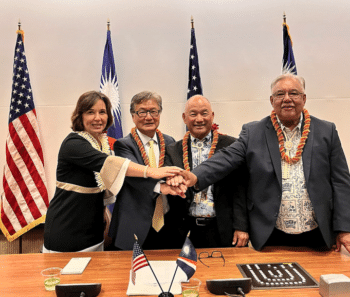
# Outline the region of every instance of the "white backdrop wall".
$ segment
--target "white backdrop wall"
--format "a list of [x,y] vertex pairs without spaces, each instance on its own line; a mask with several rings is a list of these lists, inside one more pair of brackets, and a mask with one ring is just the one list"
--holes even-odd
[[336,123],[346,156],[350,157],[350,135],[348,127],[350,102],[350,0],[329,1],[325,0],[249,0],[173,0],[127,0],[88,0],[82,1],[52,0],[12,1],[0,0],[0,99],[0,172],[5,164],[5,140],[8,133],[8,119],[12,80],[12,70],[18,18],[22,23],[22,28],[25,32],[25,47],[29,71],[38,118],[40,123],[49,193],[52,198],[55,186],[55,172],[59,147],[63,139],[70,131],[70,117],[79,95],[88,90],[98,90],[106,35],[106,21],[110,18],[112,39],[121,98],[124,135],[128,134],[133,125],[129,111],[129,103],[132,96],[143,90],[153,90],[162,95],[164,111],[161,117],[160,129],[178,140],[183,136],[185,130],[181,117],[186,99],[190,37],[190,16],[194,16],[200,67],[204,95],[211,100],[215,114],[215,120],[223,133],[238,137],[242,124],[254,120],[259,120],[270,113],[271,107],[269,103],[270,83],[281,72],[282,46],[282,14],[286,12],[292,38],[298,73],[306,78],[307,108],[311,114]]

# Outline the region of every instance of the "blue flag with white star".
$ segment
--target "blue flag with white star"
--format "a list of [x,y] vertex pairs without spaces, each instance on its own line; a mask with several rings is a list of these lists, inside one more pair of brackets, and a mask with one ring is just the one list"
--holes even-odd
[[188,237],[186,237],[185,242],[180,253],[178,258],[176,262],[179,267],[184,271],[188,278],[189,279],[192,277],[196,270],[197,260],[197,253],[192,243]]
[[297,70],[293,52],[292,45],[292,41],[289,32],[289,26],[284,21],[283,26],[283,42],[284,48],[283,55],[283,59],[282,63],[283,63],[282,73],[291,73],[297,75]]
[[114,58],[111,39],[111,33],[109,29],[107,32],[107,38],[104,52],[102,68],[102,72],[100,86],[100,92],[108,96],[112,104],[112,113],[114,117],[114,122],[112,126],[107,130],[107,135],[116,139],[123,137],[121,117],[121,109],[119,96],[117,76],[115,68]]
[[196,42],[195,31],[193,27],[191,30],[191,44],[190,48],[189,65],[189,77],[188,84],[187,99],[195,95],[203,95],[202,87],[199,69],[199,64],[197,48]]

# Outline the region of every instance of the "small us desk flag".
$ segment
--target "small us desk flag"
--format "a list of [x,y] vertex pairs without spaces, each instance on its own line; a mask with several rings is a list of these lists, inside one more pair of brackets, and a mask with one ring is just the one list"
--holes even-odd
[[144,267],[148,266],[148,262],[143,251],[142,250],[138,242],[136,240],[133,247],[132,270],[132,282],[135,286],[136,280],[136,271]]
[[100,92],[108,96],[111,101],[112,105],[112,113],[114,117],[114,122],[112,126],[107,130],[107,135],[116,139],[124,137],[123,136],[121,118],[121,111],[119,95],[117,77],[115,67],[112,45],[111,38],[111,33],[109,29],[109,21],[107,27],[107,38],[105,47],[104,52],[102,68],[102,72],[100,86]]
[[202,87],[199,69],[199,64],[197,48],[196,43],[195,31],[193,23],[193,18],[191,18],[191,22],[192,26],[191,31],[191,44],[190,48],[189,65],[189,73],[188,84],[187,99],[195,95],[203,95]]
[[6,237],[10,242],[14,240],[37,225],[45,221],[46,212],[49,204],[44,167],[43,151],[39,140],[40,136],[29,76],[24,48],[23,38],[24,32],[18,29],[15,50],[13,72],[12,99],[11,99],[9,117],[9,133],[6,140],[6,163],[4,167],[3,180],[3,184],[4,192],[1,196],[1,211],[0,228]]
[[293,52],[292,43],[292,41],[289,32],[289,27],[286,23],[286,17],[284,13],[283,32],[283,43],[284,47],[282,65],[283,63],[282,73],[291,73],[297,75],[297,70]]

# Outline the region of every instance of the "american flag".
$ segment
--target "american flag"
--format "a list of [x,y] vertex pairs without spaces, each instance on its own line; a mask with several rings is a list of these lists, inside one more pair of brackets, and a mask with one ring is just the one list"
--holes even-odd
[[185,272],[189,280],[192,277],[196,270],[197,260],[197,254],[195,249],[192,243],[188,237],[186,237],[186,239],[178,258],[176,262],[179,267]]
[[18,30],[14,59],[12,93],[9,116],[9,132],[6,142],[6,163],[4,167],[3,184],[4,191],[1,196],[1,214],[0,225],[1,229],[8,240],[12,241],[40,223],[44,222],[47,209],[49,204],[44,167],[43,151],[40,142],[40,136],[27,65],[23,41],[23,31]]
[[[192,26],[191,31],[191,44],[190,48],[189,65],[189,75],[188,84],[187,99],[195,95],[203,95],[202,87],[199,69],[199,63],[197,49],[195,34],[195,30]],[[192,25],[193,23],[193,18],[192,20]]]
[[283,43],[284,47],[282,64],[282,73],[291,73],[297,75],[297,70],[293,52],[292,43],[292,41],[289,32],[289,27],[286,23],[284,15],[283,32]]
[[118,85],[117,77],[115,67],[114,58],[111,39],[111,33],[109,29],[107,31],[107,38],[104,53],[102,67],[102,72],[100,84],[100,92],[108,96],[111,101],[112,105],[112,113],[114,117],[114,122],[112,126],[107,130],[107,135],[116,139],[123,137],[121,117],[121,109],[119,96]]
[[136,271],[140,269],[149,265],[147,260],[146,257],[137,241],[134,244],[133,249],[132,268],[132,282],[135,286],[136,280]]

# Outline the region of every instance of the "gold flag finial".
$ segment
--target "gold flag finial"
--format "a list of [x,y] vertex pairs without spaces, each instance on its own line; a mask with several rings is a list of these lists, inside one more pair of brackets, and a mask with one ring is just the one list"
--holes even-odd
[[286,24],[286,14],[284,11],[283,16],[283,23]]
[[190,236],[190,232],[192,231],[189,231],[187,235],[188,238]]
[[135,233],[134,236],[134,237],[137,242],[138,240],[138,239]]
[[191,18],[191,28],[194,29],[194,20],[192,15]]
[[110,31],[110,21],[108,17],[107,22],[107,31]]
[[25,31],[21,30],[21,22],[19,18],[18,25],[18,31],[17,29],[16,34],[21,34],[22,36],[22,40],[24,43],[24,32]]

